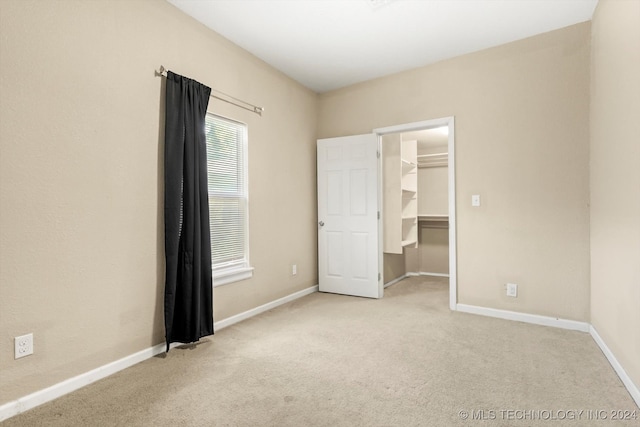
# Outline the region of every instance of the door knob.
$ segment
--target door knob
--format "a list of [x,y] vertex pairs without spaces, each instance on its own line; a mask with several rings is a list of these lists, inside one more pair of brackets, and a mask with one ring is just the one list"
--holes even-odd
[[320,227],[324,226],[324,222],[323,221],[319,221],[319,225]]

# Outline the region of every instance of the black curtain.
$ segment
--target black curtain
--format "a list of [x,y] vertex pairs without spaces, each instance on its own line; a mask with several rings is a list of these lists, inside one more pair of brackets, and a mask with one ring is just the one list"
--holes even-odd
[[167,351],[171,342],[191,343],[213,333],[212,280],[210,234],[206,160],[205,118],[211,89],[196,81],[168,71],[166,81],[166,107],[164,169],[165,177],[165,248],[166,266],[164,311]]

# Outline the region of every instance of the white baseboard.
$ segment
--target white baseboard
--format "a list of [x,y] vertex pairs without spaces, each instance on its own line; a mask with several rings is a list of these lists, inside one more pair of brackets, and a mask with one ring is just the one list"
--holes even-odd
[[217,330],[224,328],[277,307],[286,303],[305,296],[318,291],[318,285],[315,285],[279,299],[249,310],[214,323],[214,329]]
[[389,282],[384,284],[384,288],[386,288],[408,277],[426,276],[441,277],[449,277],[449,274],[434,273],[426,272],[407,272],[407,273]]
[[632,397],[638,407],[640,407],[640,390],[637,385],[633,383],[633,382],[604,341],[597,332],[593,325],[590,325],[589,331],[591,336],[602,351]]
[[4,420],[81,388],[152,357],[165,351],[167,345],[163,343],[138,352],[66,380],[13,401],[0,406],[0,421]]
[[[162,343],[138,352],[66,380],[13,401],[0,405],[0,422],[33,408],[79,389],[83,387],[166,351],[166,343]],[[223,320],[214,323],[214,330],[218,330],[236,323],[281,305],[317,291],[319,287],[316,285],[247,311]],[[170,348],[181,345],[181,343],[172,343]]]
[[551,317],[524,313],[510,311],[463,304],[456,304],[456,310],[462,312],[522,322],[565,329],[574,330],[585,332],[589,332],[590,323]]
[[442,277],[446,277],[449,278],[450,276],[451,275],[442,273],[424,272],[420,272],[419,275],[424,276]]
[[633,382],[596,330],[590,323],[557,318],[516,312],[482,307],[464,304],[456,304],[456,310],[467,313],[499,318],[503,319],[554,327],[584,332],[588,332],[602,351],[609,362],[637,405],[640,407],[640,389]]
[[384,285],[384,288],[386,288],[408,277],[412,273],[409,273],[392,280]]
[[[62,396],[164,352],[166,344],[162,343],[97,368],[0,406],[0,422],[28,410]],[[585,332],[589,332],[608,360],[638,406],[640,406],[640,389],[635,385],[592,325],[583,322],[482,307],[457,303],[456,310],[463,312],[535,324]],[[218,330],[234,324],[304,296],[317,292],[318,286],[316,285],[215,323],[213,328]],[[400,281],[408,276],[419,275],[415,273],[409,273],[384,284],[385,288]],[[172,343],[171,348],[181,343]]]

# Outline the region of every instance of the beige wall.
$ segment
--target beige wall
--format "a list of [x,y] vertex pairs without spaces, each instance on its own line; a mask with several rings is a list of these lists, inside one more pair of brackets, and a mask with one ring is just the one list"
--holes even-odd
[[403,224],[401,220],[403,212],[402,178],[401,163],[401,151],[402,143],[400,134],[389,134],[381,137],[382,186],[383,198],[383,204],[382,208],[383,218],[383,253],[402,255]]
[[591,89],[591,314],[592,324],[637,386],[640,387],[640,80],[640,2],[600,0],[593,19],[592,34]]
[[418,211],[419,215],[448,215],[448,167],[424,167],[418,169],[418,200],[419,204]]
[[[210,110],[249,123],[249,152],[251,264],[255,267],[254,279],[214,288],[216,321],[317,284],[315,171],[316,95],[222,38],[164,1],[44,1],[2,0],[0,10],[0,405],[163,341],[163,251],[162,186],[163,80],[154,74],[161,64],[213,87],[266,107],[264,117],[212,100]],[[35,355],[17,360],[13,358],[13,336],[34,332]],[[290,276],[291,263],[298,265],[298,276]]]
[[[375,128],[448,116],[456,116],[456,165],[458,220],[458,296],[462,303],[584,321],[589,321],[589,241],[588,180],[590,23],[585,23],[413,70],[348,87],[321,95],[319,107],[319,138],[370,132]],[[504,286],[509,281],[520,285],[518,298],[506,298]],[[482,195],[482,207],[472,208],[469,201],[472,194]]]
[[[395,254],[383,253],[383,280],[385,284],[405,275],[406,271],[405,264],[405,254]],[[405,247],[405,253],[407,250]]]
[[[594,17],[592,38],[589,22],[322,95],[317,109],[317,96],[162,1],[35,1],[3,0],[0,5],[0,390],[1,404],[162,342],[163,243],[162,226],[162,80],[153,73],[161,64],[226,92],[266,107],[264,118],[213,100],[209,109],[249,124],[251,263],[256,269],[253,279],[214,289],[215,318],[220,320],[317,283],[316,248],[315,138],[369,132],[374,128],[452,115],[456,117],[459,302],[578,320],[591,321],[636,384],[640,384],[640,269],[640,203],[636,196],[640,187],[639,136],[640,13],[638,2],[601,0]],[[13,336],[34,332],[35,355],[13,360]],[[404,256],[385,256],[385,282],[405,273]],[[504,297],[504,282],[520,283],[518,299]],[[482,194],[482,208],[470,208],[470,194]],[[298,276],[289,276],[292,263],[298,264]],[[589,128],[591,132],[591,170],[589,174]],[[591,211],[589,205],[589,177],[591,181]]]
[[419,253],[419,272],[443,274],[449,274],[449,230],[445,222],[422,222],[420,228]]

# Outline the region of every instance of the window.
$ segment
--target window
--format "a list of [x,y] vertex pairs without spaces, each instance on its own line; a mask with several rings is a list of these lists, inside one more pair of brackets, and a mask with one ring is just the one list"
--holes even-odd
[[249,266],[248,235],[248,202],[247,179],[247,125],[211,114],[207,114],[205,124],[207,151],[207,162],[210,220],[213,279],[214,286],[222,285],[251,277],[253,269]]

